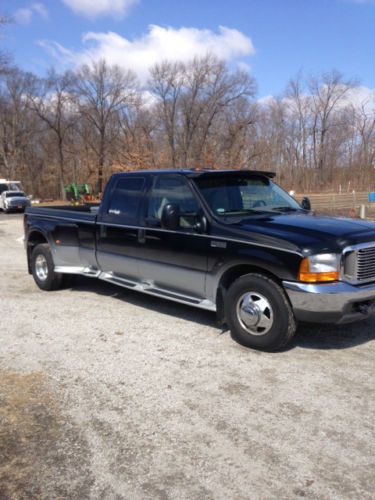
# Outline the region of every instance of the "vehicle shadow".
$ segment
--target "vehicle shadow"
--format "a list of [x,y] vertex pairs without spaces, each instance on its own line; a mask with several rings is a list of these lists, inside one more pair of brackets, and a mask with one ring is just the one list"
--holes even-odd
[[99,295],[112,297],[120,301],[124,302],[153,311],[179,318],[206,326],[217,327],[216,317],[215,313],[194,307],[167,300],[154,296],[142,293],[125,288],[100,280],[89,278],[82,276],[72,276],[68,288],[75,292],[80,292],[84,291],[93,292]]
[[[228,332],[228,327],[218,325],[215,314],[211,312],[170,301],[157,297],[137,292],[130,289],[122,288],[107,282],[81,276],[73,276],[69,288],[75,292],[89,291],[104,296],[110,296],[118,300],[153,311],[183,319],[195,323],[216,328],[219,335]],[[306,349],[319,350],[329,350],[346,349],[367,343],[375,339],[375,317],[363,321],[344,325],[300,323],[293,339],[281,352],[286,352],[297,347]]]
[[284,350],[286,351],[298,347],[307,349],[322,350],[333,350],[346,349],[361,345],[375,340],[375,318],[369,318],[369,319],[353,323],[340,325],[312,323],[302,323],[299,325],[295,336],[289,345]]

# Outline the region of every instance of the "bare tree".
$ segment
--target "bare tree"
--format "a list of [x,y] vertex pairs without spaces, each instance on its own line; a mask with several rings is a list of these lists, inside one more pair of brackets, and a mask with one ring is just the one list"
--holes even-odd
[[360,140],[359,144],[357,144],[358,163],[368,168],[375,168],[375,112],[373,111],[375,107],[375,97],[372,103],[363,101],[359,107],[352,106],[352,110],[354,114],[354,126]]
[[181,93],[183,89],[184,81],[184,65],[180,63],[165,61],[160,64],[157,64],[151,69],[150,74],[151,75],[149,83],[151,90],[160,101],[160,107],[159,112],[167,138],[169,146],[171,159],[171,164],[172,168],[176,168],[177,164],[177,133],[178,119],[178,105]]
[[69,180],[97,184],[99,193],[103,188],[104,177],[116,171],[153,167],[158,168],[207,166],[213,168],[250,168],[262,170],[276,170],[279,180],[285,187],[303,190],[337,188],[340,184],[364,190],[375,181],[375,102],[358,103],[355,82],[334,71],[307,80],[300,74],[291,80],[282,96],[254,101],[255,81],[248,73],[234,70],[210,54],[187,62],[164,62],[152,68],[148,88],[139,88],[133,74],[103,61],[62,74],[51,71],[46,78],[38,78],[9,65],[0,74],[0,176],[20,178],[26,189],[42,197],[64,196],[63,186]]
[[327,154],[328,135],[331,129],[336,126],[335,117],[335,113],[345,102],[348,94],[355,84],[355,80],[345,80],[342,74],[334,70],[328,73],[324,73],[320,78],[311,78],[309,84],[309,89],[311,93],[313,106],[312,108],[313,118],[312,130],[314,163],[319,173],[319,179],[322,186],[328,179],[328,174],[332,174],[332,168],[328,173],[327,164],[328,159]]
[[210,131],[216,119],[224,118],[226,112],[231,106],[235,107],[237,102],[241,102],[246,108],[247,100],[253,97],[255,92],[255,81],[247,72],[241,71],[231,72],[224,62],[211,55],[196,59],[185,65],[185,90],[181,100],[182,128],[182,165],[187,167],[189,154],[192,163],[198,166],[204,162],[204,150],[208,142]]
[[29,73],[14,68],[6,73],[0,87],[0,111],[1,115],[0,126],[0,160],[4,172],[7,177],[14,177],[19,166],[26,160],[26,151],[29,144],[36,131],[35,124],[32,122],[28,108],[26,96],[34,84],[35,77]]
[[121,166],[138,169],[150,166],[155,168],[157,164],[155,155],[156,145],[154,138],[154,133],[158,125],[156,113],[148,105],[145,99],[140,95],[134,102],[132,106],[128,106],[122,109],[119,114],[119,122],[121,133],[117,135],[117,144],[115,148],[114,157]]
[[245,100],[253,97],[255,90],[255,83],[248,73],[241,71],[231,72],[224,62],[211,55],[200,58],[196,58],[189,62],[180,64],[167,62],[155,66],[151,71],[151,89],[160,102],[161,110],[161,116],[168,139],[173,169],[178,165],[184,167],[204,165],[204,150],[208,144],[209,134],[216,119],[223,115],[226,109],[240,100]]
[[47,79],[40,79],[36,81],[33,89],[28,94],[28,101],[30,108],[52,133],[56,144],[59,185],[61,198],[65,199],[65,144],[70,130],[74,125],[77,119],[77,115],[72,98],[72,92],[75,79],[74,74],[68,71],[61,75],[57,74],[53,68],[49,73]]
[[202,159],[204,155],[204,150],[208,140],[210,132],[215,120],[223,117],[226,110],[235,105],[238,101],[242,101],[243,104],[254,96],[256,88],[255,80],[246,71],[238,70],[232,73],[223,62],[214,60],[212,64],[212,68],[207,87],[207,97],[205,101],[205,111],[199,124],[196,144],[193,159],[196,164],[202,164]]
[[289,149],[290,163],[293,177],[299,186],[303,188],[305,172],[309,165],[308,158],[310,131],[311,103],[311,96],[307,94],[301,73],[298,73],[296,78],[290,80],[287,86],[284,96],[284,104],[288,115],[287,119],[288,125],[288,136],[287,141]]
[[89,144],[97,157],[97,187],[99,194],[103,189],[103,172],[108,156],[110,146],[113,142],[114,138],[110,132],[112,127],[118,118],[118,113],[133,101],[136,87],[136,77],[131,71],[124,71],[116,65],[111,66],[102,60],[91,65],[83,65],[77,72],[77,77],[74,90],[76,106],[81,116],[92,128],[93,133]]
[[[0,76],[8,72],[10,68],[9,69],[11,59],[9,54],[8,51],[1,47],[0,50]],[[11,21],[6,17],[7,16],[2,15],[0,15],[0,29],[1,29]]]

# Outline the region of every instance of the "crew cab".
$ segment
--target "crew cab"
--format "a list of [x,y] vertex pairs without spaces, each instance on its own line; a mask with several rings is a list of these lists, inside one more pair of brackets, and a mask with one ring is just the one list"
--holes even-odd
[[100,206],[27,208],[24,220],[28,268],[41,290],[54,290],[64,285],[64,275],[77,274],[100,279],[127,288],[216,312],[220,322],[228,325],[235,340],[248,347],[273,352],[286,345],[294,335],[298,321],[343,323],[366,318],[375,312],[375,224],[371,222],[314,215],[307,203],[302,206],[273,182],[274,172],[234,170],[221,171],[189,170],[157,170],[115,174],[109,179]]

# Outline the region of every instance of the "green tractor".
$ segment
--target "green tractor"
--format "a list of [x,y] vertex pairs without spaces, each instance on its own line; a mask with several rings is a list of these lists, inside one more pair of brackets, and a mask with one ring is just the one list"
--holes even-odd
[[64,188],[68,200],[73,204],[79,204],[92,198],[92,192],[91,187],[87,184],[83,184],[71,183]]

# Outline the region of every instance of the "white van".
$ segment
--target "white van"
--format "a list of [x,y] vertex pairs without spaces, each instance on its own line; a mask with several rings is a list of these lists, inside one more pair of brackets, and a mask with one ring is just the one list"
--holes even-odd
[[13,181],[4,179],[0,179],[0,196],[3,191],[22,191],[21,182],[19,181]]

